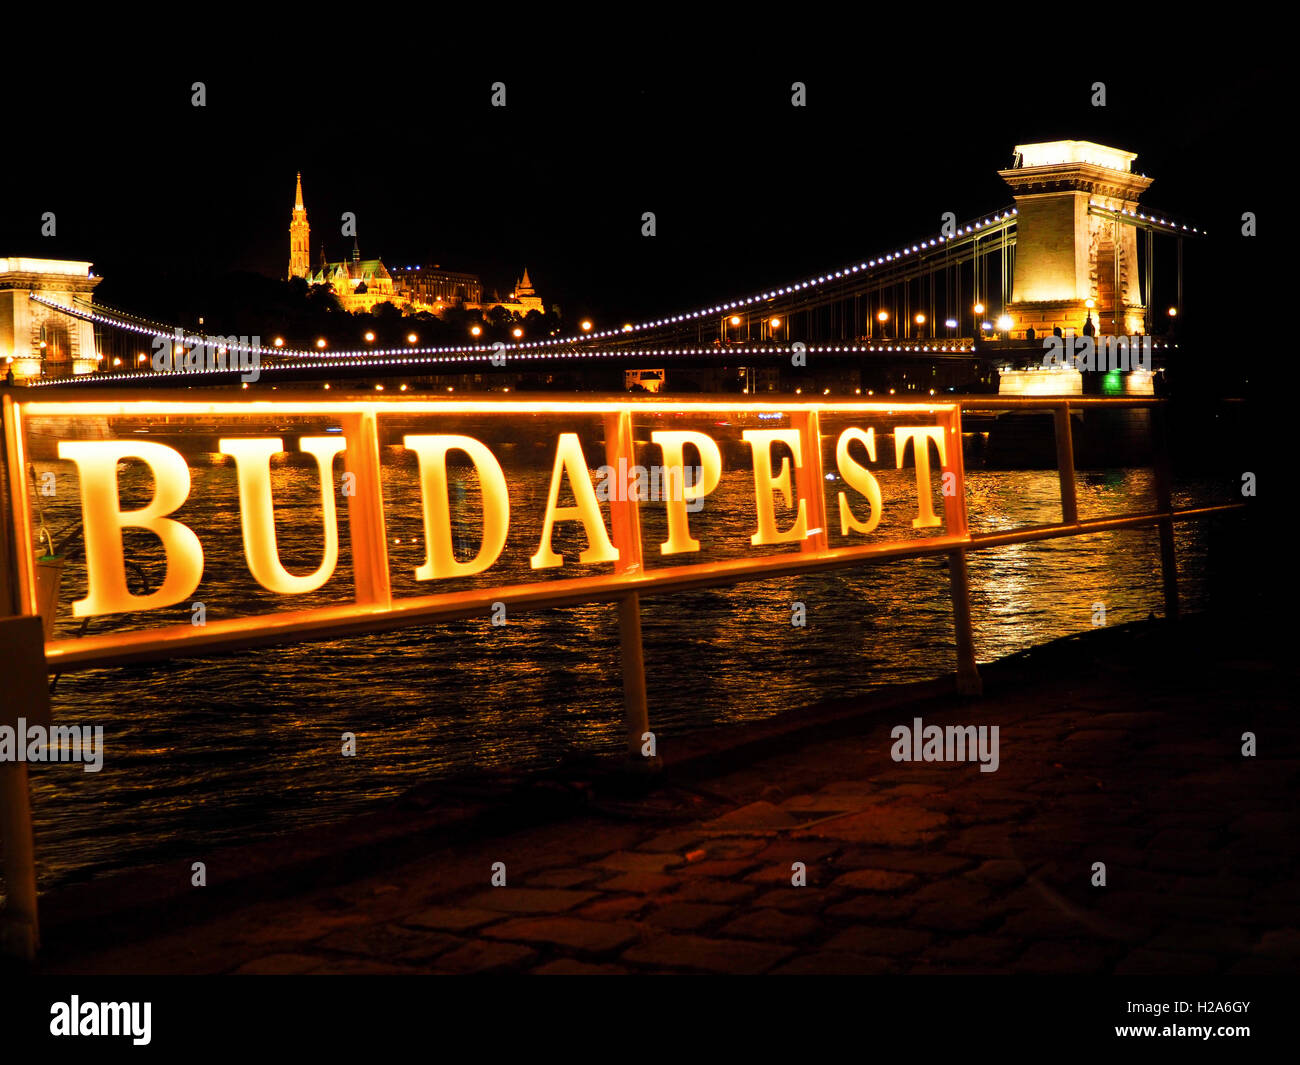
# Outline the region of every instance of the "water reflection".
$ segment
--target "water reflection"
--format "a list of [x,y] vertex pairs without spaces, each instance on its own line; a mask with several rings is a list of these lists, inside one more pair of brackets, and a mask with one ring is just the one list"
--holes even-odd
[[[550,766],[571,752],[616,751],[623,745],[616,607],[599,604],[513,614],[499,627],[486,617],[379,635],[63,677],[55,695],[55,714],[66,722],[105,726],[106,762],[98,775],[67,766],[35,767],[35,806],[44,886],[110,868],[185,857],[358,811],[423,781],[482,768]],[[651,723],[663,743],[694,728],[765,717],[818,700],[866,693],[876,686],[934,677],[955,665],[947,572],[942,560],[918,558],[829,574],[781,578],[642,600]],[[1162,610],[1156,531],[1134,530],[991,549],[970,556],[977,655],[985,661],[1092,626],[1093,603],[1104,602],[1110,625]],[[1056,472],[969,472],[971,528],[974,533],[1060,519]],[[1080,478],[1079,503],[1084,517],[1141,508],[1152,498],[1149,474],[1127,470]],[[752,485],[733,477],[721,485],[707,518],[732,536],[752,533]],[[1186,608],[1200,605],[1205,548],[1204,527],[1191,521],[1176,526]],[[215,508],[196,517],[221,551],[239,560],[238,513]],[[309,544],[294,544],[294,530],[317,530],[318,509],[281,519],[287,565],[314,566]],[[256,603],[260,593],[245,587],[233,561],[213,578],[234,609]],[[311,498],[312,470],[282,469],[283,498]],[[395,535],[418,537],[418,506],[394,502]],[[1189,483],[1175,503],[1189,506],[1210,489]],[[340,755],[345,731],[357,735],[357,757]],[[806,604],[807,626],[790,624],[795,601]],[[231,470],[195,470],[196,477],[230,477]],[[338,597],[332,582],[314,596],[325,602]],[[902,529],[911,515],[887,514]],[[525,490],[544,500],[544,483]],[[402,561],[417,565],[419,549]]]

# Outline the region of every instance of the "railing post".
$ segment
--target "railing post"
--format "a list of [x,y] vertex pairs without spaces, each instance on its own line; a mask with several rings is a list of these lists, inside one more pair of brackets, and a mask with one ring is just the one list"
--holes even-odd
[[[39,945],[36,869],[27,769],[25,762],[0,762],[0,845],[3,849],[6,903],[0,928],[0,953],[32,961]],[[19,722],[49,729],[51,721],[47,673],[44,656],[44,634],[41,619],[31,615],[0,618],[0,676],[4,677],[7,704],[0,723],[14,729],[16,744],[26,745],[26,728],[19,729]]]
[[976,663],[971,621],[968,571],[965,549],[958,548],[948,553],[950,586],[953,609],[957,659],[956,681],[959,694],[977,696],[982,694],[982,681],[979,675]]
[[1067,401],[1054,408],[1055,436],[1063,523],[1069,524],[1078,523],[1078,513],[1075,469],[1073,456],[1072,427],[1069,402]]
[[819,412],[815,409],[792,415],[792,425],[800,432],[802,461],[794,472],[798,498],[806,501],[806,519],[808,523],[808,534],[800,544],[801,552],[815,552],[827,550],[829,543],[827,525],[823,474]]
[[[18,718],[31,725],[51,726],[51,717],[44,649],[44,627],[39,616],[21,614],[26,598],[22,592],[21,550],[29,550],[25,476],[15,405],[6,389],[0,408],[0,471],[11,476],[0,478],[0,672],[6,696],[0,706],[0,724],[14,728],[16,744],[26,744],[26,736],[18,734]],[[0,762],[0,851],[2,855],[6,903],[0,918],[0,954],[34,961],[39,944],[39,928],[35,853],[26,762]]]
[[0,843],[3,847],[6,902],[0,926],[0,954],[28,961],[34,960],[39,946],[39,931],[34,846],[26,765],[22,763],[0,763]]
[[[958,548],[947,553],[957,655],[956,683],[959,694],[975,696],[982,694],[982,681],[977,670],[971,620],[968,570],[965,548]],[[953,407],[944,425],[945,453],[944,473],[954,473],[954,493],[943,492],[946,533],[966,537],[969,533],[964,486],[964,460],[961,429],[961,410],[959,405]]]
[[1150,409],[1157,509],[1163,516],[1157,522],[1160,542],[1162,579],[1166,619],[1175,622],[1179,616],[1179,604],[1176,557],[1172,516],[1172,480],[1170,464],[1167,417],[1164,402],[1159,400]]
[[361,606],[384,609],[391,605],[391,596],[383,497],[377,413],[371,412],[343,414],[340,419],[347,445],[344,453],[346,470],[355,476],[355,494],[347,498],[356,603]]
[[629,762],[635,765],[650,764],[649,759],[643,754],[644,736],[649,731],[647,695],[639,599],[639,595],[632,591],[618,601],[620,636],[620,649],[624,694],[624,712],[626,732],[626,753]]
[[[616,573],[641,573],[643,560],[638,505],[628,494],[629,472],[635,464],[635,450],[630,410],[605,415],[605,462],[616,472],[611,481],[610,505],[613,543],[620,553],[615,565]],[[618,599],[620,642],[620,660],[623,682],[626,737],[626,753],[629,764],[640,767],[655,764],[642,754],[643,737],[649,730],[647,696],[639,598],[637,592],[628,592]],[[660,477],[661,485],[667,485],[667,472]]]

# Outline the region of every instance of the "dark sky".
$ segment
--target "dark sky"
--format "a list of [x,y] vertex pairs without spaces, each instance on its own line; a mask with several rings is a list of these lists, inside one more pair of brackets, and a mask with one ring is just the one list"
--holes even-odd
[[[351,251],[339,231],[341,212],[356,212],[362,256],[480,271],[488,287],[507,287],[525,263],[546,300],[605,322],[686,309],[848,263],[937,231],[945,210],[964,219],[1012,202],[995,170],[1008,166],[1016,142],[1089,138],[1139,153],[1137,168],[1156,180],[1143,201],[1205,225],[1216,242],[1192,288],[1206,293],[1264,268],[1264,243],[1239,237],[1241,211],[1261,210],[1274,169],[1253,163],[1277,120],[1282,80],[1265,61],[1179,58],[1125,49],[1121,61],[1082,60],[1073,50],[1031,61],[947,42],[957,62],[875,41],[846,49],[786,48],[774,26],[764,46],[705,40],[682,56],[629,36],[613,48],[587,52],[539,22],[533,54],[500,59],[478,39],[462,36],[401,47],[389,40],[348,49],[344,28],[328,34],[330,48],[267,42],[232,47],[191,47],[182,31],[161,54],[154,45],[82,41],[82,63],[62,63],[58,49],[23,50],[5,78],[39,87],[18,108],[9,162],[0,169],[0,253],[90,259],[105,278],[98,298],[125,309],[160,313],[167,285],[200,286],[222,272],[245,269],[283,277],[295,170],[302,170],[316,261],[322,239],[333,259]],[[658,236],[640,236],[643,211],[657,213]],[[492,82],[507,84],[507,107],[490,106]],[[56,212],[57,237],[40,236],[43,211]],[[207,107],[190,105],[194,81],[206,82]],[[794,81],[807,85],[807,107],[790,106]],[[1091,106],[1094,81],[1106,84],[1107,107]]]

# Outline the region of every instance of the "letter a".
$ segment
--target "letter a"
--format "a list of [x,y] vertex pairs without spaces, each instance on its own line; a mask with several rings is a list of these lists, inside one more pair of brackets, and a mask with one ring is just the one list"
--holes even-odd
[[905,725],[898,725],[891,730],[890,737],[896,741],[891,748],[891,758],[895,761],[905,761],[910,762],[912,758],[912,740],[911,729]]
[[[580,520],[585,528],[589,545],[578,557],[581,563],[613,562],[619,558],[619,552],[610,541],[602,513],[589,477],[579,437],[573,433],[564,433],[559,436],[539,549],[530,559],[531,569],[551,568],[564,565],[562,556],[554,552],[551,544],[554,525],[557,521]],[[574,493],[575,507],[561,507],[557,506],[561,480],[567,474]]]

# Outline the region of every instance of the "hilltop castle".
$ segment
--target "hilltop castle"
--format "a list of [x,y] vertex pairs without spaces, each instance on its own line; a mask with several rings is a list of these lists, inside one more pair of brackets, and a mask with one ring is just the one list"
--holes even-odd
[[325,261],[323,247],[319,264],[313,269],[310,260],[310,231],[299,172],[289,230],[289,280],[301,276],[311,285],[330,285],[342,307],[349,312],[370,312],[377,304],[388,302],[408,313],[427,312],[438,314],[452,308],[487,311],[497,305],[522,316],[533,310],[545,313],[545,305],[533,287],[526,268],[508,298],[483,302],[481,281],[476,274],[421,266],[395,268],[392,274],[380,258],[362,260],[355,236],[351,259],[334,262]]

